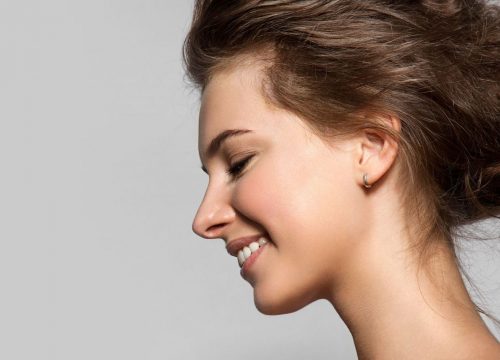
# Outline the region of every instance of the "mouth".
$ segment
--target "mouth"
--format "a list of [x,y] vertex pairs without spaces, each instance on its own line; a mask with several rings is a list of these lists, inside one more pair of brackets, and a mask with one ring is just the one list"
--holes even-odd
[[239,266],[242,274],[255,260],[265,246],[272,242],[267,232],[255,235],[238,238],[234,240],[229,241],[226,246],[227,252],[231,255],[237,257]]
[[[251,245],[255,249],[255,243],[250,244],[250,246],[242,248],[238,253],[238,263],[241,269],[240,274],[242,278],[248,281],[252,284],[254,283],[255,279],[251,273],[256,265],[257,260],[262,253],[268,247],[271,242],[267,239],[262,236],[259,240],[259,246],[255,251],[250,250],[251,252],[249,256],[247,257],[248,252],[247,248],[250,249]],[[239,259],[245,259],[242,261]]]
[[261,248],[268,244],[270,240],[264,236],[262,236],[256,241],[254,241],[240,249],[237,254],[238,262],[241,269],[247,261],[253,257],[255,257]]

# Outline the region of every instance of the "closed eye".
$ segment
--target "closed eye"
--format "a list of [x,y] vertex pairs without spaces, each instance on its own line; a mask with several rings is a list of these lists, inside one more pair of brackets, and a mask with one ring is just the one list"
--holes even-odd
[[233,178],[235,178],[239,176],[249,161],[254,155],[249,155],[247,157],[231,166],[226,172]]

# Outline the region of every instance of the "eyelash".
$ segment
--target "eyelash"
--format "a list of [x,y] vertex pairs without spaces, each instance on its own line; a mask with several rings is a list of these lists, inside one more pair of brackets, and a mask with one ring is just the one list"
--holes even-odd
[[238,177],[245,167],[248,162],[254,155],[251,155],[236,163],[227,170],[227,174],[234,178]]

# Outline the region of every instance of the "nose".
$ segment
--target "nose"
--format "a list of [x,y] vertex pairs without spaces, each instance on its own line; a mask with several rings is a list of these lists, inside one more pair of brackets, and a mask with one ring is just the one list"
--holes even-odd
[[210,188],[210,183],[208,188],[195,216],[192,225],[192,231],[201,237],[209,239],[216,238],[221,238],[230,224],[234,221],[235,216],[235,212],[229,202],[229,194],[215,187]]

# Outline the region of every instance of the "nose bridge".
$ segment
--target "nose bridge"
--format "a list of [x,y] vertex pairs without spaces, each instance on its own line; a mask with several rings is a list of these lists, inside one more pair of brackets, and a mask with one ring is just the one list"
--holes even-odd
[[205,238],[216,238],[221,237],[224,230],[233,219],[235,214],[230,204],[230,200],[229,191],[223,186],[222,182],[218,183],[209,181],[205,194],[193,221],[192,230],[198,235]]

